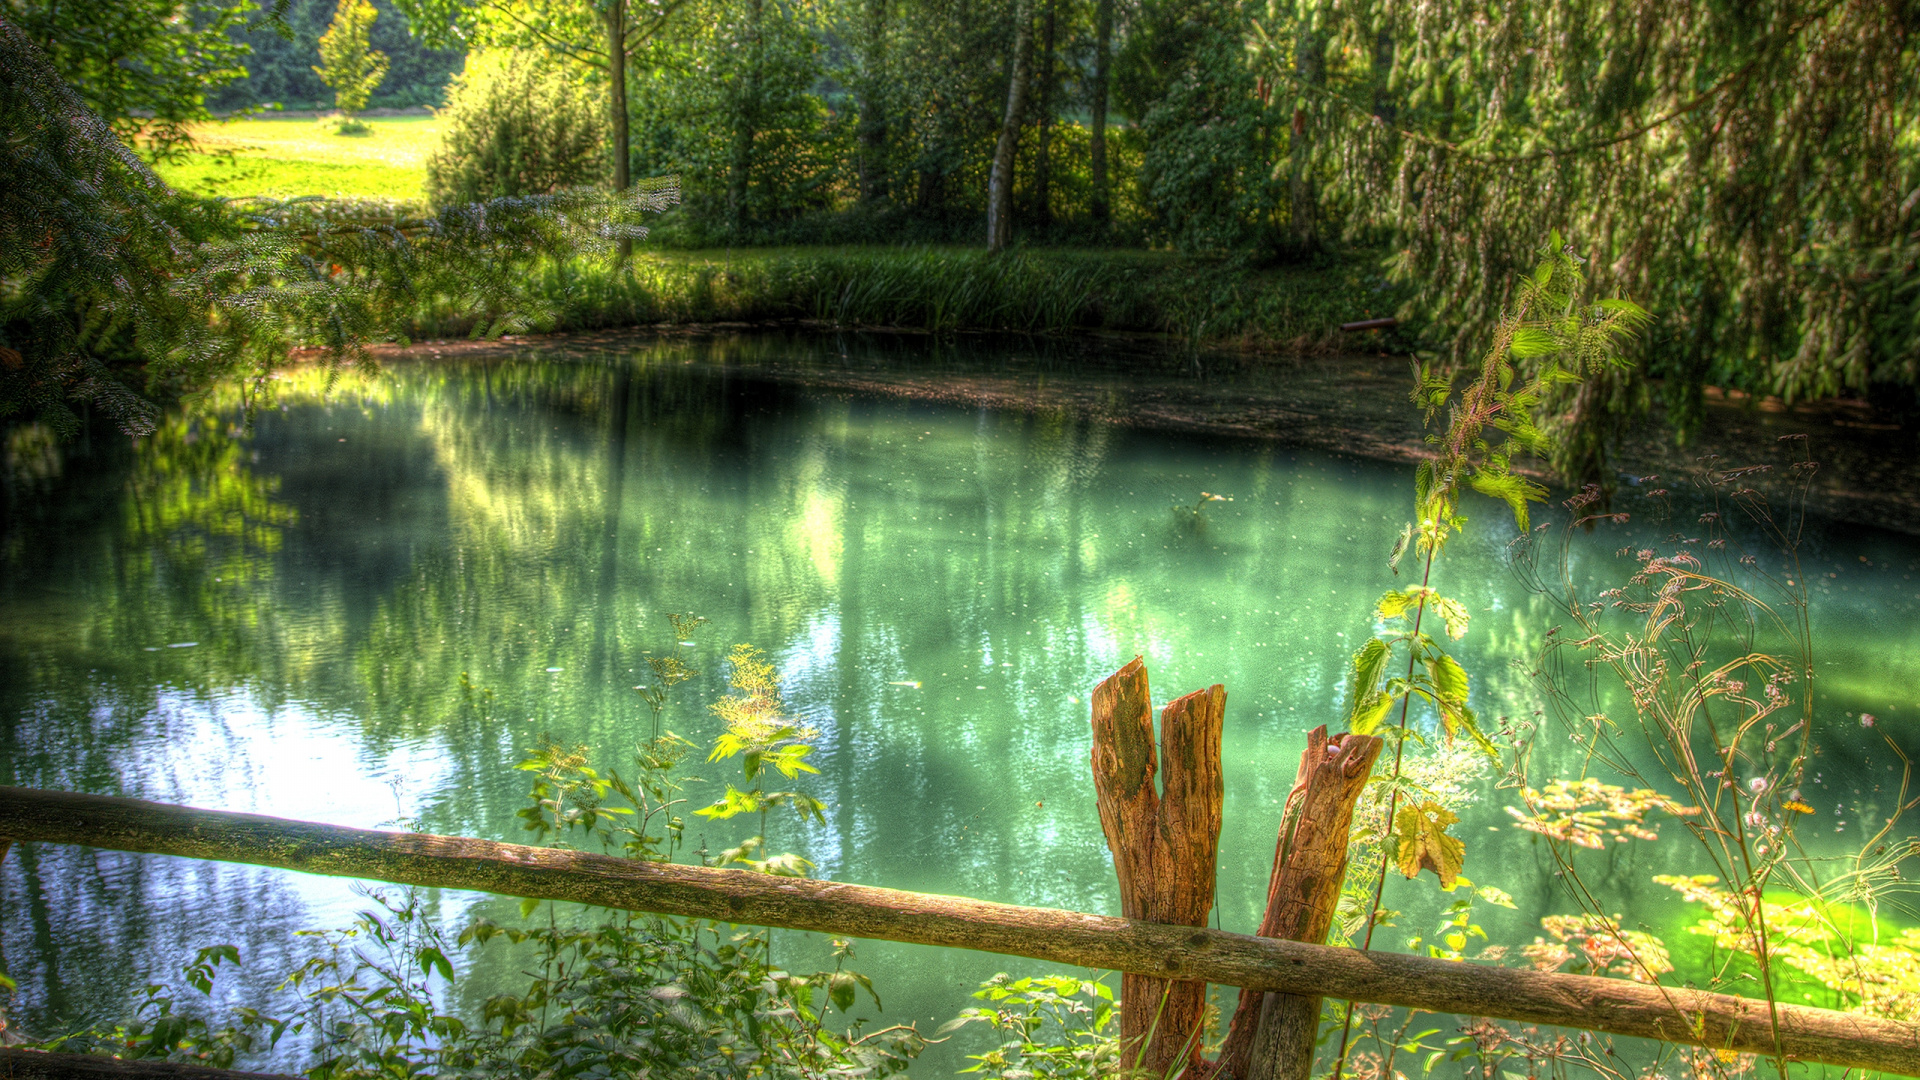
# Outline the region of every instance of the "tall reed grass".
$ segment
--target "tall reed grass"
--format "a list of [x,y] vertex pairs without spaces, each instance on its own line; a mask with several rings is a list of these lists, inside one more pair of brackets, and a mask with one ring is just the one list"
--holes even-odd
[[[758,249],[720,253],[643,255],[624,268],[589,259],[552,263],[540,268],[535,286],[552,313],[543,329],[572,330],[646,325],[809,320],[837,326],[889,327],[933,332],[982,331],[1057,334],[1086,330],[1167,333],[1191,342],[1321,352],[1357,344],[1338,333],[1340,323],[1391,312],[1398,296],[1367,263],[1357,261],[1312,268],[1265,269],[1193,262],[1155,253],[1029,250],[993,257],[977,250],[923,247]],[[416,336],[435,337],[468,333],[476,323],[463,311],[445,302],[422,304]],[[1366,347],[1407,348],[1410,337],[1370,338]]]

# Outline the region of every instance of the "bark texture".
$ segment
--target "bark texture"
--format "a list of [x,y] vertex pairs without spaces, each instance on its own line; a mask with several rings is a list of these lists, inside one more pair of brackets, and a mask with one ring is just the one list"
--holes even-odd
[[[1218,684],[1168,703],[1162,714],[1157,762],[1147,671],[1138,656],[1095,688],[1092,696],[1093,768],[1101,822],[1118,874],[1124,916],[1170,925],[1203,926],[1213,905],[1223,790],[1220,743],[1226,690]],[[1138,1059],[1151,1076],[1171,1076],[1198,1044],[1205,1005],[1205,981],[1169,980],[1142,973],[1127,973],[1122,984],[1121,1035],[1129,1061]],[[1156,774],[1164,764],[1164,796],[1156,788]]]
[[1031,25],[1032,21],[1031,0],[1018,0],[1010,72],[1010,81],[1007,109],[992,161],[988,193],[988,251],[996,253],[1004,249],[1010,239],[1011,228],[1013,175],[1019,132],[1030,82]]
[[[627,37],[626,0],[616,0],[608,6],[605,15],[609,67],[609,102],[611,125],[612,188],[616,192],[625,192],[630,186],[630,161],[629,110],[627,96],[625,65],[628,46]],[[617,243],[617,257],[623,263],[631,258],[632,240],[623,236]]]
[[[1384,744],[1378,737],[1343,734],[1329,738],[1324,724],[1310,732],[1281,820],[1265,912],[1258,935],[1321,945],[1332,925],[1348,860],[1348,841],[1353,810]],[[1216,1076],[1250,1080],[1306,1080],[1312,1061],[1322,996],[1243,992],[1216,1065]]]
[[1097,225],[1105,226],[1110,219],[1107,149],[1107,119],[1110,82],[1109,73],[1113,19],[1113,0],[1095,0],[1095,53],[1091,92],[1090,140],[1091,176],[1090,216]]
[[[264,865],[311,873],[563,901],[874,939],[973,949],[1072,965],[1305,995],[1313,994],[1455,1014],[1561,1026],[1767,1055],[1775,1052],[1766,1001],[1617,979],[1493,967],[1384,952],[1367,952],[1136,920],[749,872],[647,862],[459,837],[384,832],[84,794],[0,786],[0,838]],[[1790,1058],[1920,1077],[1920,1024],[1782,1003],[1778,1008],[1781,1048]]]

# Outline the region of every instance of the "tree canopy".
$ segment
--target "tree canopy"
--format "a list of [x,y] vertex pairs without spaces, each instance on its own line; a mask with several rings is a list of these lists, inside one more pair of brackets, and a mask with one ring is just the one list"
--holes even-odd
[[1275,110],[1291,114],[1291,131],[1317,190],[1293,214],[1325,213],[1347,237],[1382,236],[1397,249],[1397,272],[1418,285],[1426,307],[1469,341],[1498,314],[1506,285],[1550,228],[1569,232],[1603,288],[1643,299],[1663,320],[1646,354],[1652,373],[1667,376],[1683,413],[1697,407],[1700,386],[1710,383],[1801,399],[1864,391],[1877,382],[1912,386],[1920,372],[1920,314],[1911,278],[1920,246],[1914,213],[1920,182],[1920,58],[1915,49],[1920,7],[1904,0],[1791,0],[1673,5],[1647,0],[1584,0],[1498,7],[1451,0],[1412,8],[1368,0],[1273,0],[1251,33],[1256,63]]

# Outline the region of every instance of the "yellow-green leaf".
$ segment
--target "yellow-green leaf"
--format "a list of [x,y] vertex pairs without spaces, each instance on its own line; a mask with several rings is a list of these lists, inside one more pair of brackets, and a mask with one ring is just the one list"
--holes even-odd
[[1439,804],[1431,801],[1402,807],[1395,817],[1394,835],[1397,843],[1397,865],[1406,878],[1414,878],[1423,868],[1434,871],[1443,889],[1453,889],[1464,864],[1464,842],[1446,832],[1447,828],[1458,820],[1456,815]]
[[1459,640],[1467,632],[1470,616],[1467,608],[1457,601],[1436,595],[1429,597],[1429,605],[1444,622],[1447,635],[1451,640]]
[[1378,727],[1388,713],[1394,701],[1392,695],[1376,692],[1357,709],[1349,719],[1349,730],[1356,735],[1371,735]]
[[1468,677],[1463,667],[1452,656],[1438,655],[1429,657],[1426,664],[1435,694],[1445,706],[1464,707],[1469,694]]
[[1390,590],[1383,595],[1377,605],[1378,616],[1383,619],[1399,618],[1415,601],[1415,596],[1401,590]]

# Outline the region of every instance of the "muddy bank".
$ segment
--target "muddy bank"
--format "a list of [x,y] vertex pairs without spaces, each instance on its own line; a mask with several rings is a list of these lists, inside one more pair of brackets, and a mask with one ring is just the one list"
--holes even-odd
[[[1419,414],[1407,399],[1412,384],[1405,359],[1388,356],[1299,356],[1202,355],[1197,363],[1156,338],[1098,334],[1064,342],[999,337],[937,342],[923,335],[835,331],[812,327],[699,326],[525,337],[494,342],[431,342],[377,351],[383,359],[484,357],[533,353],[559,360],[669,350],[683,363],[724,365],[731,375],[820,392],[900,398],[1018,411],[1064,411],[1123,426],[1269,441],[1284,445],[1390,461],[1416,461],[1427,454]],[[1820,463],[1808,499],[1809,510],[1838,521],[1920,535],[1920,433],[1860,401],[1840,401],[1793,407],[1709,391],[1703,429],[1684,445],[1677,443],[1657,408],[1638,423],[1615,452],[1623,491],[1631,496],[1637,478],[1657,476],[1661,485],[1681,485],[1715,454],[1723,464],[1786,464],[1805,454]],[[1805,434],[1805,443],[1782,439]]]

